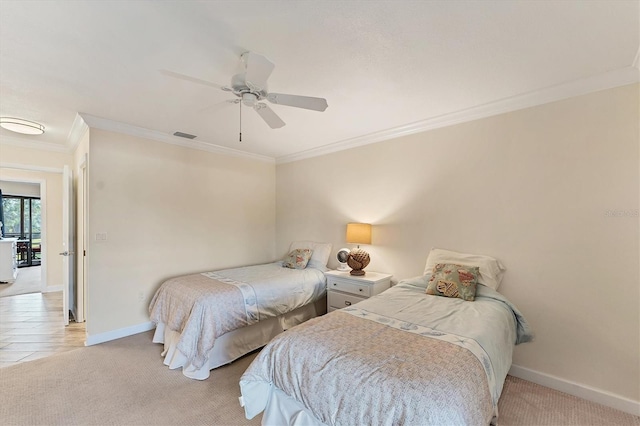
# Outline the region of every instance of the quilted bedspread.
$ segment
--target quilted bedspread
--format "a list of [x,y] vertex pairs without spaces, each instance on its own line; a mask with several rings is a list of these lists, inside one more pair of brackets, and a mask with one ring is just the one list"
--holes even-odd
[[[442,425],[449,424],[488,425],[493,415],[493,407],[487,379],[480,362],[467,350],[451,343],[402,332],[390,327],[337,311],[328,315],[323,319],[313,319],[282,334],[269,352],[263,350],[243,376],[241,387],[251,387],[251,382],[270,383],[302,403],[323,423],[329,425]],[[245,401],[251,400],[242,389]],[[247,417],[251,407],[247,405]]]
[[263,349],[241,378],[240,384],[247,418],[252,418],[265,408],[274,389],[279,389],[305,406],[317,420],[326,425],[384,424],[393,425],[411,424],[430,425],[459,424],[488,425],[497,414],[497,403],[511,360],[513,345],[534,338],[526,322],[514,306],[492,289],[480,289],[476,303],[426,295],[423,287],[403,283],[365,301],[297,326],[277,337]]
[[287,313],[316,300],[325,293],[325,276],[321,271],[310,268],[299,270],[283,268],[281,262],[182,276],[170,279],[163,283],[154,296],[149,307],[151,321],[157,325],[161,323],[170,329],[181,333],[177,347],[194,367],[201,368],[207,360],[207,355],[214,345],[216,339],[226,333],[272,317]]

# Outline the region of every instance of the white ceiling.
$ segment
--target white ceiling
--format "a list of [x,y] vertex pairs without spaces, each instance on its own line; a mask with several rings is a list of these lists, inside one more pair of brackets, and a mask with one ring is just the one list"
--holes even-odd
[[[72,149],[72,127],[78,113],[100,118],[102,126],[117,125],[125,129],[147,129],[169,141],[176,130],[198,136],[195,142],[224,147],[281,160],[325,149],[378,140],[435,123],[493,110],[491,105],[525,106],[524,98],[552,99],[576,92],[560,90],[569,87],[591,90],[590,81],[609,86],[637,80],[640,1],[167,1],[0,1],[0,114],[44,123],[47,132],[40,136],[20,136],[0,128],[0,142]],[[254,111],[244,108],[242,120],[243,142],[238,142],[238,106],[224,103],[231,93],[166,76],[159,70],[169,70],[227,86],[238,68],[240,54],[248,50],[262,54],[277,65],[268,82],[271,91],[327,98],[329,107],[324,113],[271,104],[271,108],[288,124],[280,129],[270,129]]]

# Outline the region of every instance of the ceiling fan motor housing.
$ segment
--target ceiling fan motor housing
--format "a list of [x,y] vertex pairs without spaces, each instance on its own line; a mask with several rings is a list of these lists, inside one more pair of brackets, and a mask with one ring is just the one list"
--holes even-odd
[[231,89],[233,93],[237,96],[242,97],[243,94],[248,93],[254,94],[258,100],[263,99],[267,94],[266,87],[259,91],[253,90],[247,85],[245,77],[245,73],[241,73],[233,76],[231,82]]

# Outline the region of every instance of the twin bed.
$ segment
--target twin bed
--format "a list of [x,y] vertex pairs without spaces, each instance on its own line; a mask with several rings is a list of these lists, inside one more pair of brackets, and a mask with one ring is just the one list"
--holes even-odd
[[[240,379],[241,403],[249,420],[263,411],[262,424],[316,425],[389,424],[491,424],[498,418],[497,405],[511,361],[514,345],[532,340],[533,335],[526,321],[516,307],[497,291],[504,269],[498,261],[486,256],[470,255],[434,249],[429,255],[423,276],[405,280],[377,296],[317,318],[323,311],[325,284],[323,269],[328,258],[328,253],[317,257],[315,266],[285,271],[296,275],[295,282],[308,281],[301,276],[317,276],[321,284],[309,292],[287,282],[275,270],[286,270],[280,262],[251,268],[250,273],[242,268],[179,278],[190,282],[187,291],[170,280],[157,293],[151,306],[152,318],[158,326],[153,340],[165,343],[165,363],[172,368],[182,367],[185,376],[202,379],[208,377],[209,371],[266,344]],[[205,291],[211,284],[211,279],[242,294],[241,302],[228,300],[216,292]]]
[[209,378],[210,370],[229,363],[246,354],[265,345],[274,337],[285,330],[326,312],[326,280],[324,273],[331,250],[331,244],[308,242],[292,242],[290,256],[283,261],[266,264],[208,272],[177,277],[164,282],[153,297],[149,307],[151,320],[157,325],[152,342],[164,344],[164,364],[171,369],[181,368],[184,375],[193,379],[203,380]]
[[399,282],[396,286],[374,297],[302,324],[273,339],[260,353],[241,377],[240,384],[245,415],[250,419],[263,411],[262,424],[315,425],[442,425],[446,424],[487,425],[496,421],[498,400],[511,362],[514,345],[532,340],[533,335],[526,321],[516,307],[497,291],[504,268],[497,260],[484,256],[469,255],[435,249],[429,255],[423,276]]

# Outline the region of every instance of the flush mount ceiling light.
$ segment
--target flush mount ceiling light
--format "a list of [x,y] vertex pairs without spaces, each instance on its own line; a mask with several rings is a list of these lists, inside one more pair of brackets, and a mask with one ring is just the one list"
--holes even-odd
[[22,119],[9,117],[0,117],[0,127],[4,128],[11,131],[23,134],[32,135],[40,135],[44,133],[44,126],[38,123]]

